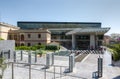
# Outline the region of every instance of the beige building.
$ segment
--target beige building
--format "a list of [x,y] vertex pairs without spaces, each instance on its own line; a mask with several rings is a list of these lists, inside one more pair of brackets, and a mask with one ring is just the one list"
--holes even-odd
[[27,30],[21,30],[23,29],[19,30],[10,30],[8,35],[8,39],[11,40],[15,40],[16,42],[16,46],[25,46],[23,45],[28,46],[39,45],[43,44],[47,44],[51,42],[51,33],[46,29],[35,29],[29,30],[31,29]]
[[51,32],[46,29],[34,29],[24,30],[26,29],[23,30],[16,26],[11,25],[6,23],[0,22],[0,38],[4,39],[5,40],[15,40],[15,45],[18,46],[23,46],[24,45],[29,46],[36,45],[47,44],[51,42]]
[[9,30],[18,30],[20,28],[6,23],[0,22],[0,38],[4,39],[5,40],[9,39],[8,38],[8,34]]

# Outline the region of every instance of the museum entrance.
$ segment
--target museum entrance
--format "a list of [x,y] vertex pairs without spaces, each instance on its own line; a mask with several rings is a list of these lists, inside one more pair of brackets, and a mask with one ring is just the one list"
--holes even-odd
[[89,49],[90,47],[90,35],[76,35],[76,49],[83,50]]

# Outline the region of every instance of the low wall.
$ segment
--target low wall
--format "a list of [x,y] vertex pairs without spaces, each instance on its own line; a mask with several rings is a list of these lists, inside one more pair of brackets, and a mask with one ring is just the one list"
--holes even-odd
[[2,50],[3,51],[7,51],[10,50],[10,58],[13,58],[13,53],[15,50],[15,41],[13,40],[0,40],[0,54]]

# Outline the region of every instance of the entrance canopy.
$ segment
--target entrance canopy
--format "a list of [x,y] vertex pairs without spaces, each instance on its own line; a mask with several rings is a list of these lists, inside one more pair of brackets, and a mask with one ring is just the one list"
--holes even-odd
[[111,29],[109,28],[79,28],[75,29],[66,33],[66,35],[78,34],[85,33],[105,33],[109,31]]

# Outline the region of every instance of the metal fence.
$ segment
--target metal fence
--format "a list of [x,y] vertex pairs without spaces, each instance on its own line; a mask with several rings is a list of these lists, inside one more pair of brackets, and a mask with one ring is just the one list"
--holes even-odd
[[[46,63],[47,55],[45,60],[45,57],[44,59],[40,58],[42,59],[37,58],[36,53],[32,54],[33,53],[29,52],[26,54],[25,52],[19,51],[16,55],[16,52],[14,52],[13,59],[11,60],[12,59],[7,59],[4,64],[7,64],[7,67],[4,74],[3,79],[85,79],[87,78],[83,78],[78,75],[74,75],[70,73],[68,73],[68,72],[70,68],[70,66],[74,65],[74,62],[73,60],[71,61],[73,61],[73,63],[70,62],[68,66],[55,65],[53,64],[49,66],[51,67],[45,67],[49,65],[49,64],[47,65]],[[102,51],[92,50],[76,50],[78,51],[74,50],[76,51],[72,52],[73,53],[81,55],[84,54],[103,54],[103,52]],[[63,61],[70,60],[70,58],[69,57],[59,57],[61,58],[57,57],[54,57],[54,59],[62,59]],[[74,56],[71,57],[71,59],[74,59],[73,58]],[[40,60],[44,60],[45,61],[40,61]],[[52,53],[51,56],[49,57],[52,57]]]
[[7,64],[7,69],[5,73],[7,75],[4,75],[3,79],[86,79],[78,76],[75,76],[69,74],[71,73],[66,73],[67,69],[68,71],[68,66],[59,66],[55,65],[49,68],[50,69],[45,68],[45,65],[43,64],[34,64],[22,63],[18,63],[10,62],[5,64]]

